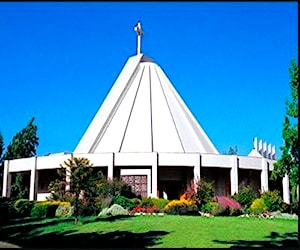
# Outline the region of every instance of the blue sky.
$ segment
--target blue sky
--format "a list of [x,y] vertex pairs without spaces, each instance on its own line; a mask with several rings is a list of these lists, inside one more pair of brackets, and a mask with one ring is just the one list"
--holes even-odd
[[35,117],[40,144],[37,150],[38,155],[65,151],[69,152],[73,151],[119,74],[128,58],[136,53],[136,35],[133,28],[137,21],[141,20],[144,32],[142,43],[142,52],[152,58],[165,72],[204,130],[221,154],[231,146],[237,146],[239,155],[247,155],[252,148],[252,140],[254,136],[276,146],[277,154],[282,143],[281,133],[285,110],[285,101],[290,95],[288,66],[292,57],[297,59],[298,41],[298,6],[296,2],[193,2],[189,3],[177,2],[133,2],[92,2],[88,3],[80,2],[20,2],[10,3],[0,2],[0,79],[1,89],[0,128],[6,147],[14,135],[26,125],[31,117]]

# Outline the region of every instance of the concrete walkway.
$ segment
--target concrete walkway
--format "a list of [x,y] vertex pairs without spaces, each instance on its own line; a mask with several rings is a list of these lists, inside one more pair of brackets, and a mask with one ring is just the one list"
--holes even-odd
[[13,244],[1,241],[0,242],[0,249],[3,248],[20,248],[22,247]]

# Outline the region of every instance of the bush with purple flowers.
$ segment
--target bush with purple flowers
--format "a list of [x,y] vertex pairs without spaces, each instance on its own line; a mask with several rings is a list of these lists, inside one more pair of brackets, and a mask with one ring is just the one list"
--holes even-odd
[[217,196],[216,198],[218,203],[223,207],[225,208],[225,214],[234,216],[235,215],[240,215],[242,212],[242,208],[240,204],[240,203],[233,199],[229,198],[225,196]]

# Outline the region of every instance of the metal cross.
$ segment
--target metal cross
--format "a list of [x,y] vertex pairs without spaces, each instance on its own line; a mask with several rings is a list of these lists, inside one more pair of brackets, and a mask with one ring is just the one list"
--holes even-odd
[[140,21],[138,21],[138,22],[134,28],[135,32],[136,30],[137,36],[137,54],[140,54],[141,52],[141,36],[143,35],[143,31],[142,30]]

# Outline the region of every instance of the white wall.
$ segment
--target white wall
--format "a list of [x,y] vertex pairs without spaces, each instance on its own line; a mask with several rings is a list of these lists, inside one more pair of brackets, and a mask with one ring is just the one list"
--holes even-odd
[[250,157],[238,156],[239,162],[239,168],[250,169],[261,170],[262,162],[262,160],[263,158]]
[[157,153],[115,153],[114,165],[117,166],[151,166],[155,163],[156,159]]
[[32,167],[36,164],[35,163],[36,158],[34,157],[29,157],[31,158],[26,158],[11,160],[9,162],[9,172],[16,172],[27,171],[31,171]]
[[73,157],[82,158],[86,158],[90,160],[90,164],[91,163],[95,166],[107,166],[112,164],[113,162],[113,153],[93,153],[95,154],[90,153],[88,154],[73,154]]
[[159,153],[158,161],[158,165],[161,166],[192,166],[199,165],[200,163],[200,154],[192,153]]
[[232,156],[230,155],[220,155],[206,154],[202,154],[201,157],[201,166],[208,167],[218,167],[231,168],[233,164],[232,161]]
[[60,168],[60,164],[62,164],[69,159],[71,159],[72,155],[70,154],[64,154],[62,155],[53,155],[37,157],[37,170],[44,169],[51,169]]

